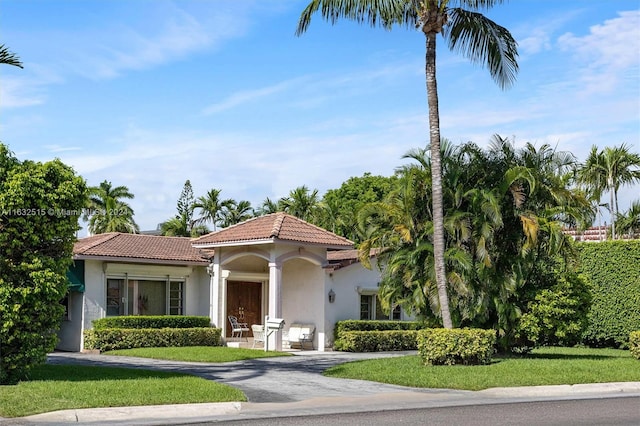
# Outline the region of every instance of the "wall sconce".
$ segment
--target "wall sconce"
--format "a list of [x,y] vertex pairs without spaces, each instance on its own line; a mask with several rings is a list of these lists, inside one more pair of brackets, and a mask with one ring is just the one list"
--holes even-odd
[[329,303],[334,303],[335,299],[335,292],[331,289],[328,294]]

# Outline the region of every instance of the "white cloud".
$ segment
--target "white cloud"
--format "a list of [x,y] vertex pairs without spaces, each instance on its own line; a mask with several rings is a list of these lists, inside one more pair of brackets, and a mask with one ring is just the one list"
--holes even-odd
[[586,93],[608,93],[625,81],[627,73],[631,73],[636,79],[640,68],[640,10],[634,11],[620,12],[617,18],[606,20],[603,24],[590,27],[590,33],[582,37],[569,33],[564,34],[558,38],[558,46],[562,51],[570,53],[574,59],[582,67],[575,77],[584,85]]

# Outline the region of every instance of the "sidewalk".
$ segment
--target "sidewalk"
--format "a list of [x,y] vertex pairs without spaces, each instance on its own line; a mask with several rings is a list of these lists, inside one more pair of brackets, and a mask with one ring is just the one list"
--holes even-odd
[[0,425],[55,424],[67,424],[72,423],[98,425],[116,424],[139,425],[173,424],[268,417],[343,413],[397,409],[490,404],[513,402],[629,396],[640,396],[640,382],[634,382],[503,388],[494,388],[476,392],[444,389],[419,389],[364,381],[324,377],[320,373],[329,366],[352,360],[404,355],[406,353],[380,353],[358,354],[301,352],[298,356],[271,358],[221,364],[186,363],[147,359],[71,353],[58,353],[49,355],[49,362],[55,363],[116,366],[177,371],[193,374],[234,386],[245,392],[249,402],[193,404],[66,410],[35,415],[17,419],[0,419]]

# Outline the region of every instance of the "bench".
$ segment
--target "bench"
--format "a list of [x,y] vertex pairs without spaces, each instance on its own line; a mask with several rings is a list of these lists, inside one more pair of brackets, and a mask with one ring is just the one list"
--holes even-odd
[[305,345],[310,345],[310,349],[313,350],[313,342],[315,331],[315,326],[312,324],[299,324],[295,323],[290,326],[288,333],[288,339],[289,345],[292,349],[298,347],[303,350],[305,349]]

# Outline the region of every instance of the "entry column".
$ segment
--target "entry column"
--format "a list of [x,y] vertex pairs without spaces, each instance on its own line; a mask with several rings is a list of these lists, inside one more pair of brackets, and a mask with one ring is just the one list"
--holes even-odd
[[[269,262],[269,298],[268,315],[272,318],[282,318],[282,297],[281,293],[282,283],[282,266],[275,262]],[[275,351],[282,351],[282,337],[281,332],[275,332],[268,337],[269,341],[269,348],[274,348]]]

